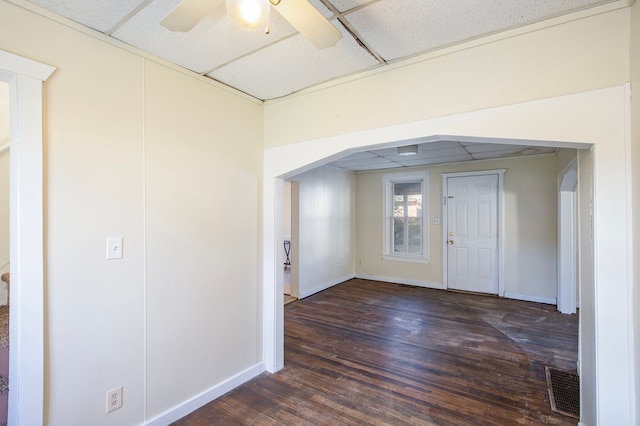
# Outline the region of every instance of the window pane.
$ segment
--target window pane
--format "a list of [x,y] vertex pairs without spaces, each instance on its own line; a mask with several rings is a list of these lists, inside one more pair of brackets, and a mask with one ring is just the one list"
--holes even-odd
[[407,207],[407,217],[416,218],[421,217],[422,203],[422,198],[421,194],[413,194],[408,196]]
[[404,195],[394,195],[393,200],[393,216],[396,217],[404,217],[405,213],[404,204],[404,199],[405,199]]
[[393,252],[402,253],[418,254],[422,253],[422,231],[421,227],[422,205],[422,184],[420,180],[413,182],[398,182],[393,184],[393,215],[394,219],[393,226]]
[[420,217],[408,218],[408,252],[414,254],[422,254],[422,221]]
[[400,217],[393,217],[393,252],[404,252],[405,242],[405,235],[404,231],[405,225],[404,227],[405,222],[404,218]]

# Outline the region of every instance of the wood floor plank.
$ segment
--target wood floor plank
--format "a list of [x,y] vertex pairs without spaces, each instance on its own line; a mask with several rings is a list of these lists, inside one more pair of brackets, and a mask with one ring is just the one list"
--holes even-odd
[[458,293],[355,279],[285,306],[285,369],[275,374],[263,374],[173,424],[181,426],[227,425],[494,425],[542,424],[575,425],[576,420],[551,411],[546,386],[544,365],[573,370],[577,360],[578,315],[561,315],[553,306],[480,295]]

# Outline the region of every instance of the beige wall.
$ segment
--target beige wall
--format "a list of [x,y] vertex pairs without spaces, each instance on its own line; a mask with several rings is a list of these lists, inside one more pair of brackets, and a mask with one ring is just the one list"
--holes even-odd
[[[411,171],[428,170],[430,174],[429,185],[429,214],[425,221],[429,227],[429,260],[428,264],[391,261],[382,260],[382,175],[393,172],[389,170],[357,173],[357,274],[389,279],[393,281],[441,288],[443,283],[442,268],[443,254],[441,225],[432,224],[431,219],[435,217],[442,219],[442,173],[503,169],[507,169],[504,180],[505,204],[505,292],[555,300],[556,294],[556,247],[557,243],[556,222],[556,188],[555,155],[550,154],[510,159],[456,164],[423,168],[412,168]],[[408,169],[395,170],[403,172]]]
[[[259,239],[260,192],[262,168],[262,106],[199,78],[147,60],[134,52],[99,40],[72,26],[62,25],[0,0],[0,48],[57,67],[54,75],[44,84],[45,194],[45,368],[46,374],[45,423],[51,425],[108,425],[141,424],[261,362]],[[105,261],[105,237],[123,235],[124,259]],[[106,390],[124,385],[124,407],[105,415]]]
[[258,256],[259,234],[257,218],[261,168],[261,108],[236,96],[220,92],[196,79],[175,72],[159,65],[147,62],[145,68],[144,204],[146,284],[147,417],[153,417],[244,370],[261,362]]
[[293,295],[299,297],[305,297],[353,277],[355,273],[355,258],[356,254],[355,237],[356,205],[355,198],[355,174],[330,167],[320,167],[290,179],[298,184],[292,201],[296,204],[294,210],[296,217],[293,221],[297,226],[296,231],[292,233],[296,238],[292,240],[293,262],[297,264],[293,272],[297,273],[298,293]]

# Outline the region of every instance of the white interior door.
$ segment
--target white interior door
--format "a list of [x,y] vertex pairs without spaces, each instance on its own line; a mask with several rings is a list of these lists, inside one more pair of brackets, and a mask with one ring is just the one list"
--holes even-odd
[[498,174],[486,174],[476,176],[448,177],[446,184],[447,220],[447,286],[451,289],[494,294],[498,293]]

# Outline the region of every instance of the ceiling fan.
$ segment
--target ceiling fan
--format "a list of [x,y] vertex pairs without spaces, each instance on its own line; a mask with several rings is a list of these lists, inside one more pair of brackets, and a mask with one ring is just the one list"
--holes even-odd
[[268,34],[268,26],[267,22],[270,6],[272,6],[318,49],[334,46],[343,34],[306,0],[184,0],[161,21],[161,25],[172,31],[188,32],[224,1],[226,2],[227,12],[234,22],[240,27],[253,30],[262,27]]

